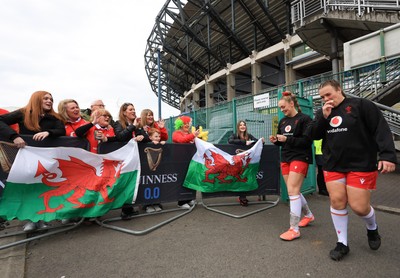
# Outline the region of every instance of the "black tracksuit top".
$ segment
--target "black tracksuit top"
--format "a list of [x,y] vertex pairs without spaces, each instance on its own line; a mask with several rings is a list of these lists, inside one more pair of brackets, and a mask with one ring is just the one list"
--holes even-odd
[[275,145],[281,146],[281,162],[290,162],[296,160],[305,162],[309,164],[313,164],[312,151],[311,147],[312,145],[312,140],[307,131],[308,126],[312,120],[308,115],[299,112],[293,117],[284,117],[279,121],[277,134],[285,135],[287,138],[286,142],[276,142]]
[[387,123],[378,107],[372,102],[366,99],[354,98],[345,98],[337,107],[333,108],[329,117],[325,119],[322,114],[322,108],[318,111],[310,129],[313,139],[319,139],[323,138],[323,154],[325,161],[323,169],[328,171],[343,172],[357,171],[358,172],[369,172],[377,170],[377,163],[378,159],[396,163],[397,159],[391,132]]

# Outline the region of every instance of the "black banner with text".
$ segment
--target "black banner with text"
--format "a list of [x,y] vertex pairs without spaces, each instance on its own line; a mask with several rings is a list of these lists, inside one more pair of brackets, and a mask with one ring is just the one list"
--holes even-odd
[[[141,170],[140,183],[136,203],[145,205],[183,200],[188,200],[195,199],[196,192],[182,186],[184,180],[191,160],[196,151],[195,144],[175,144],[155,145],[151,143],[145,144],[138,143],[141,165]],[[264,145],[261,157],[257,180],[259,187],[255,190],[246,192],[247,196],[256,195],[280,195],[279,177],[280,173],[279,166],[279,148],[272,145]],[[251,148],[246,146],[226,145],[214,145],[218,148],[232,155],[236,153]],[[120,147],[125,143],[106,143],[99,146],[99,153],[107,153]],[[203,197],[212,197],[237,196],[239,192],[225,192],[207,193],[203,193]]]

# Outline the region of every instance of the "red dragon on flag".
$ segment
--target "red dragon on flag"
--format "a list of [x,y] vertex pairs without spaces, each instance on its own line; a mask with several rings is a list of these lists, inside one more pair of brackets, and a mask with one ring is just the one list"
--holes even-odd
[[[251,160],[247,152],[240,154],[232,156],[232,163],[224,158],[224,156],[213,151],[210,151],[211,155],[210,156],[204,153],[205,165],[208,169],[205,173],[205,179],[202,181],[205,182],[214,183],[216,178],[222,183],[232,183],[235,178],[237,182],[247,182],[247,177],[241,177]],[[210,179],[209,176],[213,174],[216,174],[214,179]],[[231,175],[234,179],[225,179]]]
[[238,153],[239,149],[235,151],[236,155],[232,155],[218,148],[212,144],[196,138],[195,143],[197,151],[193,156],[191,161],[184,181],[183,186],[191,189],[206,193],[229,191],[234,192],[243,192],[255,190],[258,188],[257,176],[261,154],[263,149],[263,142],[260,138],[251,148]]
[[109,199],[107,187],[111,188],[119,176],[123,163],[119,161],[103,159],[99,176],[96,172],[96,168],[86,163],[79,159],[70,156],[70,160],[57,159],[62,175],[63,180],[59,181],[55,181],[57,178],[57,174],[49,172],[39,160],[35,177],[42,176],[41,182],[48,186],[55,187],[55,189],[48,190],[40,195],[43,199],[45,209],[38,212],[38,214],[48,213],[52,213],[63,208],[64,204],[61,204],[55,208],[51,208],[49,204],[51,197],[66,195],[68,192],[74,191],[72,195],[66,199],[69,203],[75,204],[74,208],[87,208],[95,206],[96,203],[83,204],[79,199],[84,196],[85,192],[88,190],[99,192],[104,200],[96,204],[104,204],[113,202],[113,198]]

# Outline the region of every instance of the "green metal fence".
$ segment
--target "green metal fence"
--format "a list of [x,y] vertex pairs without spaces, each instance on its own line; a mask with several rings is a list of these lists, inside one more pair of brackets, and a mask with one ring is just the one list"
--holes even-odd
[[[269,100],[266,106],[259,108],[254,108],[254,101],[253,96],[245,97],[228,102],[220,104],[210,108],[205,108],[185,114],[193,118],[193,126],[200,125],[204,129],[209,131],[208,142],[215,144],[227,144],[229,136],[236,131],[236,123],[240,120],[246,121],[249,132],[257,138],[264,137],[266,144],[271,144],[268,139],[271,134],[276,134],[277,126],[279,121],[284,115],[278,110],[278,101],[284,88],[283,87],[266,92]],[[302,193],[306,194],[315,192],[316,187],[315,164],[311,164],[309,168],[307,177],[303,184]],[[313,104],[312,97],[304,98],[298,96],[299,104],[303,112],[313,118]],[[282,178],[281,180],[281,198],[284,202],[288,200],[287,190]],[[176,117],[171,117],[167,122],[167,128],[170,133],[169,140],[171,143],[173,126]]]
[[[204,108],[184,114],[192,117],[194,126],[199,125],[204,129],[209,131],[208,142],[215,144],[226,144],[230,135],[236,131],[236,123],[240,120],[245,120],[250,133],[257,138],[265,137],[266,144],[270,144],[268,138],[272,134],[276,134],[276,130],[279,119],[282,117],[277,105],[280,93],[286,90],[293,92],[298,96],[303,112],[313,117],[313,113],[321,104],[318,94],[318,85],[327,80],[334,79],[339,81],[346,92],[354,92],[362,85],[364,93],[367,89],[376,91],[378,87],[386,85],[392,80],[398,78],[399,72],[400,59],[396,58],[391,60],[387,60],[382,67],[382,62],[338,73],[339,74],[326,73],[299,80],[291,84],[265,89],[260,92],[256,95],[267,94],[268,98],[268,104],[261,108],[254,108],[254,95],[237,98],[229,102],[223,102],[209,108]],[[302,191],[304,194],[314,192],[316,187],[315,168],[314,164],[309,167],[308,176],[304,183]],[[174,123],[177,116],[169,118],[166,122],[166,126],[169,132],[169,142],[171,142]],[[282,185],[282,199],[286,200],[287,194],[286,187]],[[383,75],[386,79],[381,79]],[[385,72],[384,76],[381,71]]]
[[[350,70],[334,74],[329,72],[298,80],[293,83],[261,90],[258,94],[236,98],[229,102],[223,102],[209,108],[203,108],[186,114],[193,118],[193,125],[201,125],[204,129],[209,130],[209,142],[217,144],[227,143],[227,139],[231,133],[235,131],[237,120],[245,120],[248,124],[248,130],[256,137],[266,137],[274,132],[273,127],[277,122],[278,111],[277,106],[278,93],[287,90],[293,92],[299,97],[312,98],[314,111],[320,107],[321,103],[318,93],[318,88],[321,83],[327,80],[334,79],[338,80],[341,84],[344,91],[348,93],[354,94],[362,97],[376,94],[380,88],[399,78],[400,74],[400,58],[395,58],[390,60],[385,61],[383,67],[381,62]],[[254,95],[269,94],[269,104],[262,108],[254,108]],[[167,128],[172,135],[173,130],[173,123],[176,117],[171,117],[167,122]]]

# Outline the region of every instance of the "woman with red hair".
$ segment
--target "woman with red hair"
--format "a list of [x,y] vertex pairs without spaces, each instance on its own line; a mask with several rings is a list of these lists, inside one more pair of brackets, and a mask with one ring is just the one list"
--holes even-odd
[[[51,94],[45,91],[37,91],[31,95],[29,102],[25,107],[0,116],[0,132],[2,136],[12,141],[19,148],[24,147],[26,144],[24,140],[20,137],[20,134],[29,135],[33,135],[33,140],[41,141],[48,137],[65,136],[65,129],[62,121],[58,113],[55,112],[53,108],[53,98]],[[19,133],[10,127],[13,124],[18,124],[19,128]]]
[[[290,229],[279,236],[283,240],[290,241],[300,237],[300,227],[305,227],[314,221],[314,216],[309,208],[306,200],[301,191],[301,187],[308,171],[308,166],[313,163],[312,148],[311,149],[312,141],[310,137],[307,133],[308,125],[312,119],[307,115],[302,113],[296,96],[290,92],[283,92],[282,96],[277,105],[285,116],[280,120],[278,125],[277,134],[269,137],[270,142],[281,147],[281,171],[288,191],[290,207]],[[304,211],[304,216],[300,221],[302,211]]]
[[161,137],[161,141],[167,141],[168,139],[168,133],[166,128],[165,127],[165,121],[161,119],[160,120],[156,122],[154,119],[154,115],[151,109],[143,109],[141,112],[140,118],[136,121],[138,121],[137,131],[137,135],[141,135],[144,137],[142,141],[144,143],[152,142],[150,140],[148,132],[151,128],[155,128],[159,130],[160,132]]
[[[25,107],[0,116],[0,134],[4,137],[12,141],[18,148],[22,148],[26,146],[26,143],[19,134],[32,135],[32,139],[36,141],[41,141],[48,137],[56,137],[65,135],[65,128],[60,116],[53,110],[53,97],[49,92],[43,91],[37,91],[32,94],[28,103]],[[29,231],[41,228],[47,228],[46,224],[42,221],[36,223],[29,221],[24,225],[24,231]],[[9,126],[13,124],[18,124],[19,132],[16,131]]]

